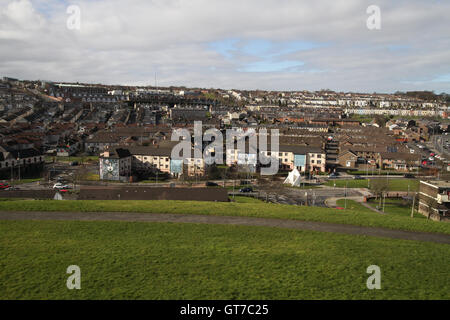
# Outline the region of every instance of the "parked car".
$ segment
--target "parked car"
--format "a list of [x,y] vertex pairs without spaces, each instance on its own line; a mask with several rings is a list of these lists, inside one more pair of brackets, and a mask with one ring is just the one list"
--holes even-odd
[[240,185],[251,185],[251,182],[247,180],[241,180],[240,183]]
[[62,183],[56,183],[53,187],[53,189],[68,189],[71,188],[67,185],[63,185]]
[[206,185],[208,187],[214,187],[219,186],[217,183],[213,182],[206,182],[205,186]]
[[244,193],[248,193],[253,192],[253,188],[251,187],[247,187],[240,189],[239,192]]
[[356,175],[352,178],[355,180],[363,180],[364,178],[358,175]]
[[0,183],[0,189],[3,190],[10,188],[10,185],[6,183]]
[[411,179],[416,177],[412,174],[406,174],[405,173],[404,178],[406,178]]
[[79,162],[78,164],[78,161],[74,161],[69,164],[72,166],[78,166]]
[[18,187],[13,186],[9,186],[9,187],[4,190],[16,191],[14,190],[20,190],[20,188]]
[[335,178],[339,177],[339,173],[335,172],[332,173],[328,176],[331,178]]

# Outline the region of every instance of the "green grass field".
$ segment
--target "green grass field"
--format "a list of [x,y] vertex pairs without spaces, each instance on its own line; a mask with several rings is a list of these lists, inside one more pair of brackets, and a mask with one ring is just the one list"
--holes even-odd
[[53,160],[54,158],[56,162],[69,162],[76,161],[81,164],[83,161],[83,163],[90,162],[97,162],[99,161],[99,157],[97,156],[83,156],[85,157],[80,156],[62,157],[60,157],[46,156],[45,159],[46,162],[53,162]]
[[[406,217],[410,217],[411,213],[411,204],[406,204],[403,200],[397,199],[386,199],[385,202],[385,213],[392,215],[394,215]],[[379,206],[379,201],[378,201],[373,200],[368,202],[368,204],[375,208],[377,206]],[[425,215],[420,214],[415,211],[414,213],[414,217],[417,218],[426,219]]]
[[[364,170],[358,170],[354,171],[348,170],[347,173],[351,175],[357,175],[364,176],[369,175],[374,176],[383,175],[383,176],[387,175],[392,176],[402,176],[406,173],[404,172],[397,171],[391,170],[377,170],[373,169],[375,170],[368,170],[370,171]],[[415,173],[417,172],[412,172]]]
[[61,201],[49,200],[13,200],[0,202],[0,210],[7,211],[56,211],[79,212],[132,212],[155,213],[190,214],[230,216],[242,216],[271,218],[290,219],[347,224],[372,227],[381,227],[414,231],[434,232],[450,234],[450,224],[420,219],[412,219],[408,217],[395,215],[381,215],[369,210],[340,210],[328,208],[295,206],[266,203],[237,203],[178,201],[167,201],[163,200],[153,201],[104,201],[88,200],[84,201],[72,200]]
[[[395,199],[386,199],[385,208],[385,213],[391,216],[398,216],[410,219],[411,215],[411,204],[406,205],[403,200]],[[373,211],[363,206],[359,203],[351,200],[347,200],[347,208],[350,210],[356,210],[361,212],[365,212],[369,213]],[[372,200],[366,203],[375,208],[379,205],[379,201]],[[423,219],[427,218],[421,214],[417,213],[416,209],[414,212],[414,218]],[[337,201],[338,206],[344,207],[344,201],[346,201],[342,199]]]
[[[261,227],[204,225],[164,223],[100,222],[0,221],[0,299],[446,299],[450,299],[450,281],[447,270],[450,253],[450,246],[446,245],[420,242]],[[370,275],[365,271],[370,264],[381,267],[381,290],[368,290],[365,283]],[[68,290],[66,269],[70,265],[78,265],[81,269],[81,290]]]
[[9,183],[13,185],[17,185],[29,183],[37,182],[42,180],[42,178],[26,178],[28,179],[23,179],[19,180],[15,179],[14,181],[8,180]]
[[[408,185],[409,187],[409,191],[414,192],[419,190],[419,180],[413,179],[402,179],[388,178],[388,185],[389,191],[408,191]],[[337,188],[346,188],[346,184],[348,188],[367,188],[370,184],[366,178],[362,180],[331,180],[327,181],[325,185],[328,186],[333,187],[335,182]],[[368,179],[372,181],[376,179],[374,179]]]
[[[239,203],[260,203],[258,204],[264,203],[264,201],[252,197],[240,196],[235,196],[234,198],[234,202]],[[234,197],[230,196],[230,200],[233,200],[233,198]]]

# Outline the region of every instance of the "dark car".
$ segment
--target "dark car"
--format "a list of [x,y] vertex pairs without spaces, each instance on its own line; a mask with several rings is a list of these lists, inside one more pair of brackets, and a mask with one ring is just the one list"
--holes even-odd
[[412,179],[416,177],[412,174],[406,174],[405,173],[404,178]]
[[333,174],[332,172],[329,176],[329,178],[335,178],[339,177],[339,173],[335,172]]
[[78,164],[78,161],[74,161],[69,164],[72,166],[78,166],[79,162]]
[[205,186],[206,185],[208,187],[215,187],[220,186],[216,183],[212,182],[206,182]]
[[358,175],[356,175],[352,178],[355,180],[363,180],[364,178]]
[[248,193],[253,192],[253,188],[251,187],[247,187],[240,189],[240,191],[238,192],[244,193]]
[[246,180],[241,180],[240,183],[240,185],[249,185],[252,183],[250,181]]

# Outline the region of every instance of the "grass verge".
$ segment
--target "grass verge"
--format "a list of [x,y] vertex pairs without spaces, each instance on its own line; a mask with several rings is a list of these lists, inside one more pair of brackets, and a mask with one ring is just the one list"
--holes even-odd
[[[413,179],[395,179],[388,178],[388,185],[389,191],[409,191],[414,192],[419,190],[419,180]],[[326,186],[334,187],[335,183],[337,188],[345,188],[347,184],[347,188],[367,188],[371,185],[366,178],[361,180],[330,180],[325,183]],[[376,179],[368,179],[373,181]]]

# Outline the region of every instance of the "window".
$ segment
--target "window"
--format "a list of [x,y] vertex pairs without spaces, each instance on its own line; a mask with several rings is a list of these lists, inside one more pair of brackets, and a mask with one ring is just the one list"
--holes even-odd
[[314,164],[315,162],[315,160],[311,160],[311,163]]
[[317,160],[317,164],[321,164],[323,162],[321,160]]

